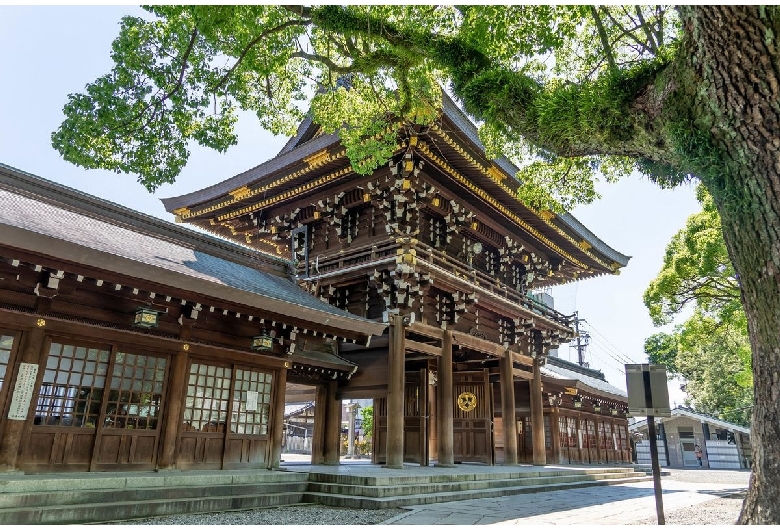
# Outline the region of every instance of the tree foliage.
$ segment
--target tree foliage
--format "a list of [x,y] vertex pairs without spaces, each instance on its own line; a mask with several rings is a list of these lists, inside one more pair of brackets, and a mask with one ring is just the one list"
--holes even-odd
[[372,405],[361,408],[360,410],[362,422],[362,427],[365,437],[369,439],[372,437],[373,433],[374,409]]
[[644,300],[655,325],[667,324],[685,312],[686,308],[694,308],[693,314],[683,323],[675,327],[672,333],[658,333],[646,339],[645,350],[651,362],[665,365],[670,376],[677,375],[685,379],[688,403],[698,410],[743,425],[749,425],[753,395],[752,366],[746,316],[740,301],[739,283],[729,258],[721,230],[720,219],[711,197],[704,187],[698,186],[697,197],[702,206],[702,211],[689,217],[684,228],[674,235],[667,247],[661,271],[646,290]]
[[[479,124],[488,153],[504,152],[522,166],[520,196],[532,207],[558,209],[594,199],[596,178],[615,179],[635,169],[663,187],[699,178],[713,198],[745,308],[752,349],[756,391],[753,434],[754,474],[741,521],[780,524],[780,509],[775,500],[780,490],[780,400],[777,395],[780,324],[780,191],[777,161],[780,157],[780,58],[780,8],[774,6],[555,6],[198,6],[150,6],[148,18],[125,18],[111,52],[116,64],[112,71],[69,97],[62,126],[52,136],[53,145],[67,160],[82,166],[134,173],[149,190],[175,179],[187,160],[192,142],[224,151],[237,140],[234,130],[237,109],[254,110],[263,125],[276,133],[289,133],[309,104],[314,121],[342,136],[355,171],[366,173],[385,162],[400,127],[429,126],[436,118],[443,85]],[[704,292],[711,286],[680,286]]]

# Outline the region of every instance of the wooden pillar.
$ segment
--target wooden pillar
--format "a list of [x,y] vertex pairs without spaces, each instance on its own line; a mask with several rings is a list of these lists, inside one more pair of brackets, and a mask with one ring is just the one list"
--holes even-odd
[[174,355],[169,377],[166,408],[160,457],[158,464],[158,469],[172,469],[176,467],[176,448],[179,431],[181,424],[182,410],[187,378],[187,364],[188,357],[185,352],[180,352]]
[[533,465],[546,466],[545,433],[541,384],[541,357],[537,354],[533,361],[533,378],[531,382],[531,390],[530,395],[532,434],[533,458]]
[[[29,420],[30,415],[34,414],[35,408],[34,398],[37,393],[37,387],[31,397],[27,420],[16,420],[4,418],[5,426],[0,444],[0,471],[12,471],[17,470],[17,458]],[[37,380],[41,381],[41,371],[45,368],[46,358],[42,359],[42,352],[45,336],[44,328],[37,328],[23,333],[15,368],[13,369],[14,378],[8,378],[8,383],[15,380],[21,363],[37,364],[39,368]],[[10,388],[8,398],[10,402],[13,393],[13,388]]]
[[326,409],[324,445],[324,464],[329,465],[338,465],[340,460],[340,444],[341,422],[341,401],[336,398],[337,384],[336,380],[327,384],[327,394],[326,401],[327,405]]
[[314,429],[312,443],[312,455],[311,464],[323,464],[325,461],[325,451],[326,423],[328,402],[327,401],[328,393],[327,384],[320,384],[315,387]]
[[282,442],[284,427],[284,416],[287,374],[287,367],[282,367],[279,371],[275,385],[276,389],[272,406],[272,411],[270,435],[271,446],[270,457],[268,464],[268,469],[278,469],[280,465],[281,461]]
[[557,407],[550,407],[550,425],[551,433],[552,455],[552,463],[557,464],[562,463],[561,453],[560,438],[559,411]]
[[454,467],[454,448],[453,425],[454,406],[453,399],[453,374],[452,351],[452,333],[445,330],[442,337],[442,351],[438,363],[438,382],[437,386],[438,402],[437,418],[438,454],[437,466],[444,467]]
[[390,340],[388,358],[389,366],[387,406],[387,442],[386,467],[391,468],[402,468],[403,464],[404,410],[405,368],[405,333],[403,323],[403,316],[394,313],[390,318]]
[[517,428],[515,410],[516,407],[514,389],[513,364],[513,353],[507,349],[503,358],[500,359],[500,369],[501,403],[504,445],[504,465],[518,465]]

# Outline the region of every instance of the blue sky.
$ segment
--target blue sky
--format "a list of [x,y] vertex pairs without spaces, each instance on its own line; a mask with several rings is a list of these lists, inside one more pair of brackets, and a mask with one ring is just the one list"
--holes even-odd
[[[48,6],[18,7],[0,6],[0,162],[163,219],[172,220],[160,203],[159,198],[183,194],[218,182],[255,166],[274,156],[286,140],[263,131],[249,113],[238,122],[239,144],[223,154],[195,148],[188,164],[174,185],[164,185],[154,194],[149,194],[133,176],[94,170],[87,171],[66,163],[50,145],[50,135],[61,123],[63,106],[69,93],[82,91],[84,86],[111,69],[110,46],[117,33],[121,16],[142,14],[141,8],[129,6]],[[692,185],[665,191],[639,177],[632,177],[617,184],[601,186],[602,199],[591,205],[575,209],[572,213],[608,245],[633,258],[620,275],[587,280],[554,289],[557,310],[567,314],[578,310],[593,338],[585,358],[594,367],[602,370],[613,385],[625,388],[625,377],[621,370],[623,358],[644,363],[643,340],[655,332],[642,301],[644,289],[660,269],[665,246],[676,231],[683,227],[687,216],[699,210]],[[560,349],[560,357],[575,361],[577,352],[564,345]],[[682,404],[682,395],[672,384],[671,400]]]

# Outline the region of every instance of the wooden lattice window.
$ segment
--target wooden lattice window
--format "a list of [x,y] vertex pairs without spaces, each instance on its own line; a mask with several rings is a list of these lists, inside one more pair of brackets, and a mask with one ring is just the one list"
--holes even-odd
[[625,450],[629,448],[629,445],[627,441],[627,436],[626,427],[621,425],[622,426],[616,426],[617,437],[618,450]]
[[7,369],[10,361],[10,357],[14,342],[14,337],[7,335],[0,335],[0,390],[2,389],[3,383],[6,377]]
[[190,372],[187,389],[187,396],[185,401],[184,420],[186,430],[198,430],[208,432],[225,432],[230,396],[230,388],[232,376],[232,368],[194,363],[190,366]]
[[596,439],[595,422],[588,420],[585,421],[586,428],[586,432],[585,436],[583,440],[583,448],[597,448]]
[[104,422],[105,427],[122,428],[157,429],[165,377],[166,358],[116,352]]
[[577,419],[570,416],[567,420],[567,433],[569,440],[568,447],[575,448],[579,447],[577,435]]
[[[606,423],[599,420],[598,424],[599,438],[599,446],[602,450],[607,448],[607,444]],[[611,429],[610,432],[611,435]]]
[[51,342],[47,362],[35,409],[35,424],[94,428],[99,416],[111,352],[106,349]]
[[545,441],[545,449],[552,449],[552,440],[550,422],[550,416],[544,416]]
[[563,416],[558,416],[558,429],[559,445],[562,449],[568,447],[569,439],[567,432],[567,418]]
[[604,424],[602,439],[604,441],[602,445],[604,448],[617,449],[617,444],[615,439],[613,436],[612,426],[610,423],[604,422],[603,426]]
[[241,434],[263,435],[267,434],[270,412],[272,381],[272,374],[255,371],[236,369],[236,378],[233,397],[234,403],[234,409],[232,413],[231,431]]

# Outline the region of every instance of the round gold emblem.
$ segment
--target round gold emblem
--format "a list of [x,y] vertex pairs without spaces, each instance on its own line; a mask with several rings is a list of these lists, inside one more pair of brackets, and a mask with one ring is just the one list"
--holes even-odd
[[475,394],[467,391],[460,394],[457,399],[457,404],[460,409],[465,412],[471,411],[475,409],[477,405],[477,398]]

